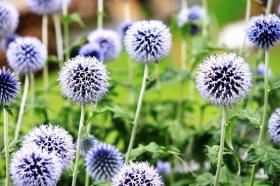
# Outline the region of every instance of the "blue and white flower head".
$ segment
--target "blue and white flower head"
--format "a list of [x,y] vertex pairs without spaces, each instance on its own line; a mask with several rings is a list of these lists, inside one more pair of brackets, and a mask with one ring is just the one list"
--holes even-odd
[[40,185],[49,186],[55,186],[60,178],[62,171],[62,167],[59,161],[56,156],[40,150],[35,147],[29,146],[25,146],[19,150],[13,155],[10,166],[11,175],[13,182],[15,186],[36,186]]
[[171,164],[170,162],[166,162],[159,160],[158,159],[156,166],[156,168],[159,174],[169,174],[171,171]]
[[162,178],[161,177],[155,169],[147,163],[143,162],[135,163],[132,162],[128,164],[122,167],[122,168],[119,172],[113,179],[112,186],[129,186],[133,185],[138,186],[142,185],[157,186],[163,186]]
[[[34,13],[39,15],[50,14],[58,13],[62,11],[63,1],[64,0],[27,0],[27,4],[31,11]],[[67,2],[67,6],[69,6],[71,2],[71,0],[68,0]]]
[[95,139],[82,139],[81,141],[80,154],[85,157],[86,157],[90,149],[94,146],[100,143]]
[[170,32],[167,26],[160,21],[151,20],[153,21],[139,21],[133,24],[127,32],[125,39],[125,46],[128,53],[133,59],[140,63],[144,63],[144,64],[157,62],[168,55],[171,49],[172,41]]
[[6,52],[8,49],[9,45],[13,42],[18,38],[21,37],[16,34],[14,34],[10,36],[9,37],[0,39],[0,47],[2,51],[6,53]]
[[4,2],[0,2],[0,38],[5,38],[13,34],[15,34],[14,33],[18,26],[19,18],[19,14],[16,8],[12,5],[8,3]]
[[94,180],[99,180],[97,181],[104,180],[110,180],[113,176],[117,174],[118,172],[124,164],[123,156],[115,146],[108,144],[101,143],[94,145],[88,152],[86,158],[86,169],[88,173]]
[[62,94],[66,97],[73,102],[80,104],[95,104],[100,100],[107,94],[109,85],[108,79],[109,81],[108,73],[104,65],[99,61],[95,58],[89,57],[85,57],[77,56],[77,57],[70,59],[64,66],[61,70],[59,76],[59,80]]
[[265,16],[263,15],[251,18],[249,25],[247,29],[247,33],[249,41],[257,47],[260,48],[267,50],[275,45],[280,39],[280,20],[278,16],[274,14],[272,14]]
[[243,99],[248,93],[252,85],[252,76],[249,65],[240,57],[233,53],[227,53],[223,54],[212,55],[205,60],[200,66],[196,74],[196,85],[201,95],[205,100],[209,100],[212,105],[231,107],[239,101]]
[[181,9],[177,16],[177,23],[179,27],[181,27],[185,25],[187,23],[192,23],[197,21],[201,21],[208,18],[207,17],[205,10],[200,6],[196,5],[189,8],[185,8]]
[[63,167],[66,168],[70,166],[74,158],[76,149],[72,136],[65,130],[57,126],[49,125],[41,125],[41,126],[34,128],[30,133],[26,135],[24,140],[22,143],[22,148],[32,145],[36,146],[37,148],[47,152],[47,153],[56,155],[58,158]]
[[[265,64],[261,63],[260,63],[257,68],[257,72],[258,76],[263,77],[264,77],[265,73]],[[272,76],[272,72],[270,68],[268,70],[268,77],[270,78]]]
[[268,128],[268,132],[273,141],[277,144],[280,145],[280,108],[279,108],[275,110],[272,114],[269,120]]
[[46,62],[47,58],[47,50],[40,40],[34,37],[20,37],[10,44],[8,49],[7,52],[7,57],[9,65],[16,71],[22,73],[30,73],[38,71],[42,69]]
[[20,84],[18,76],[16,75],[11,71],[4,68],[0,69],[0,104],[3,105],[7,105],[14,101],[16,98],[18,94],[20,88]]
[[98,59],[99,61],[103,61],[104,59],[104,53],[99,45],[95,43],[89,42],[91,43],[88,43],[82,46],[79,51],[78,55],[80,56],[89,57],[94,57]]
[[122,39],[124,39],[128,30],[132,25],[133,23],[131,21],[128,21],[121,23],[119,30],[120,35]]
[[87,38],[90,43],[96,43],[102,49],[104,56],[104,62],[106,62],[111,61],[115,59],[119,56],[121,49],[121,43],[119,35],[114,31],[105,29],[99,29],[90,33]]

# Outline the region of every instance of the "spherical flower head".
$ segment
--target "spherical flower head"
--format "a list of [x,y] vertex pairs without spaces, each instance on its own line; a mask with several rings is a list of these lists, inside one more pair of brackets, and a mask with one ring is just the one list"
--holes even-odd
[[205,10],[200,6],[196,5],[189,8],[185,8],[181,9],[177,16],[177,25],[180,27],[184,26],[187,23],[191,23],[199,21],[201,21],[207,18]]
[[22,73],[32,73],[42,69],[46,62],[47,58],[47,50],[45,46],[43,45],[41,41],[34,37],[20,37],[10,44],[8,49],[7,52],[7,57],[9,65],[16,71]]
[[113,181],[112,186],[136,186],[141,185],[158,186],[162,186],[164,185],[160,176],[156,170],[147,163],[145,162],[141,162],[139,163],[132,163],[125,165],[113,179]]
[[[48,14],[52,14],[61,12],[63,7],[63,0],[27,0],[27,4],[31,11],[36,14],[41,15]],[[69,6],[71,2],[71,0],[66,0],[67,6]]]
[[115,59],[119,56],[121,49],[121,42],[119,36],[115,31],[103,29],[99,29],[95,31],[94,31],[88,35],[88,38],[87,38],[90,43],[95,43],[100,47],[103,52],[104,56],[104,62],[106,62],[111,61]]
[[28,134],[26,136],[23,142],[22,141],[22,146],[23,148],[27,146],[32,145],[36,146],[37,148],[47,152],[49,154],[53,154],[58,157],[58,159],[64,168],[65,167],[69,167],[71,164],[74,158],[76,149],[75,145],[74,145],[72,136],[65,130],[57,126],[49,125],[42,125],[40,126],[35,128]]
[[280,20],[278,16],[274,14],[272,14],[265,16],[263,15],[251,18],[249,25],[247,29],[247,33],[249,41],[257,47],[266,50],[270,49],[272,47],[279,41],[280,37]]
[[20,88],[20,84],[18,76],[16,75],[11,71],[4,68],[0,69],[0,104],[3,105],[7,105],[14,101],[16,98],[18,94]]
[[12,5],[8,3],[4,2],[0,2],[0,38],[5,38],[13,34],[17,28],[19,20],[19,14],[16,8]]
[[86,158],[86,169],[88,173],[94,180],[99,180],[97,181],[104,180],[109,180],[115,175],[116,175],[124,163],[123,156],[114,146],[109,144],[99,143],[92,147],[88,152]]
[[2,38],[0,41],[0,47],[2,50],[2,51],[6,53],[6,52],[8,49],[9,45],[13,42],[18,38],[21,37],[16,34],[12,34],[14,35],[9,36],[6,38]]
[[85,157],[86,157],[88,153],[91,148],[99,143],[97,140],[93,139],[82,139],[81,142],[80,154]]
[[40,185],[49,186],[55,186],[59,179],[62,172],[62,167],[57,158],[57,157],[52,154],[49,154],[40,150],[35,147],[27,146],[22,148],[13,155],[10,166],[11,175],[13,182],[15,186],[24,186],[22,185],[31,186],[36,186]]
[[61,70],[59,76],[59,80],[61,88],[62,94],[66,97],[73,102],[80,104],[95,104],[105,96],[108,91],[109,84],[108,81],[108,73],[104,65],[99,61],[95,58],[89,57],[85,57],[77,56],[77,57],[70,59],[64,66]]
[[131,21],[127,21],[122,23],[121,24],[119,30],[119,32],[121,36],[122,39],[124,39],[128,30],[132,25],[133,23]]
[[250,89],[252,85],[252,75],[248,64],[244,60],[244,59],[238,56],[233,53],[224,54],[212,55],[209,57],[200,65],[196,75],[196,85],[201,95],[205,100],[209,100],[213,105],[231,107],[246,96]]
[[272,114],[269,120],[268,128],[268,132],[270,136],[274,142],[275,143],[279,145],[280,145],[280,108],[276,109]]
[[128,53],[133,59],[140,63],[144,63],[144,64],[157,62],[168,55],[171,49],[172,42],[171,39],[171,35],[169,30],[167,26],[160,21],[151,20],[153,21],[139,21],[133,24],[127,32],[125,39],[125,46]]
[[88,43],[84,45],[80,48],[78,56],[79,54],[79,56],[90,57],[94,57],[98,59],[99,61],[103,61],[104,59],[104,53],[103,51],[98,44],[94,43]]
[[158,159],[156,166],[156,168],[159,174],[167,174],[171,172],[171,166],[170,162],[166,162],[159,160]]
[[[264,77],[265,73],[265,65],[261,63],[260,63],[257,68],[257,73],[259,77]],[[270,68],[268,70],[268,77],[270,78],[272,76],[272,72]]]

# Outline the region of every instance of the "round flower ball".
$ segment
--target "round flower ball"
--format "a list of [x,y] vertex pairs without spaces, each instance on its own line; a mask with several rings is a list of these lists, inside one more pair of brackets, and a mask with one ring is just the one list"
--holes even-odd
[[26,135],[24,140],[22,143],[22,148],[27,147],[30,145],[36,146],[37,148],[47,152],[49,154],[53,154],[57,156],[59,160],[63,167],[69,167],[71,164],[74,158],[76,149],[75,145],[74,145],[72,136],[65,130],[57,126],[49,125],[41,125],[41,126],[34,128],[31,132]]
[[82,139],[81,141],[80,154],[85,157],[86,157],[90,149],[94,146],[100,143],[95,139]]
[[3,105],[7,105],[14,101],[16,98],[18,94],[20,88],[20,84],[18,76],[16,75],[11,71],[4,68],[0,69],[0,104]]
[[4,2],[0,2],[0,38],[5,38],[10,36],[14,33],[17,28],[19,20],[19,14],[16,8],[12,5],[8,3]]
[[207,18],[206,13],[203,7],[197,5],[189,8],[185,8],[181,9],[177,16],[177,23],[179,27],[181,27],[185,25],[187,23],[192,23],[194,22],[203,20]]
[[78,55],[80,56],[89,57],[94,57],[98,59],[99,61],[103,61],[104,59],[104,53],[100,46],[98,44],[94,43],[88,43],[84,45],[80,48]]
[[111,61],[115,59],[119,56],[121,49],[121,42],[119,36],[115,31],[103,29],[99,29],[95,31],[94,31],[89,34],[87,38],[90,43],[94,43],[98,45],[101,49],[103,52],[104,62],[106,62]]
[[122,23],[121,24],[119,30],[119,32],[121,36],[122,39],[124,39],[128,30],[132,25],[133,23],[131,21],[127,21]]
[[274,142],[275,143],[279,145],[280,145],[280,108],[279,108],[275,110],[272,114],[269,120],[268,128],[268,132],[270,136]]
[[[63,8],[63,1],[65,0],[27,0],[27,4],[30,10],[34,13],[40,15],[49,14],[53,14],[61,12]],[[69,6],[71,2],[71,0],[66,0],[67,6]]]
[[108,91],[109,85],[108,79],[109,81],[108,73],[104,65],[99,61],[95,58],[89,57],[84,57],[78,56],[71,59],[64,65],[59,74],[59,80],[62,94],[66,97],[71,101],[80,104],[95,104],[105,96]]
[[112,186],[137,186],[143,185],[156,186],[162,186],[164,185],[162,181],[161,177],[156,170],[147,163],[143,162],[139,162],[141,163],[131,163],[124,166],[122,168],[115,176],[113,180]]
[[59,161],[55,155],[49,154],[31,146],[25,146],[19,150],[13,155],[10,166],[11,177],[15,186],[36,186],[40,185],[49,186],[55,186],[60,178],[62,171],[62,167]]
[[109,180],[115,175],[116,175],[124,163],[123,156],[114,146],[109,144],[100,143],[95,145],[88,151],[86,158],[86,169],[89,175],[95,180],[101,181],[102,180]]
[[16,40],[16,39],[20,37],[21,36],[16,35],[18,34],[14,34],[10,36],[9,36],[6,38],[4,38],[0,39],[0,47],[2,51],[6,53],[8,49],[10,44]]
[[47,50],[45,46],[43,45],[41,41],[34,37],[18,37],[17,39],[10,44],[8,49],[7,52],[7,57],[9,65],[16,71],[22,73],[32,73],[41,70],[45,64],[47,59]]
[[232,53],[227,54],[222,54],[212,55],[205,60],[201,65],[200,63],[198,70],[196,74],[196,85],[202,97],[206,100],[210,101],[211,104],[219,106],[231,107],[239,101],[243,99],[248,93],[252,85],[252,76],[249,65],[244,61],[244,59]]
[[257,47],[262,49],[267,50],[274,46],[280,39],[280,20],[278,16],[274,14],[272,14],[265,16],[263,15],[251,18],[249,25],[247,29],[248,40]]
[[160,21],[151,20],[153,21],[139,21],[133,24],[129,29],[125,37],[124,43],[127,51],[130,56],[135,60],[140,63],[144,63],[144,64],[157,62],[168,55],[171,49],[172,42],[171,39],[171,35],[169,30],[167,26]]

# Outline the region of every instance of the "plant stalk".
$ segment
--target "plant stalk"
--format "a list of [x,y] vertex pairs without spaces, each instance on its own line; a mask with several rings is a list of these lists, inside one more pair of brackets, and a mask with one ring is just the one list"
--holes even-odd
[[[67,22],[63,21],[63,39],[65,51],[65,57],[67,61],[70,57],[69,41],[70,40],[69,37],[69,26]],[[69,0],[63,0],[62,3],[63,3],[62,8],[63,6],[63,17],[67,17],[68,15],[68,10],[67,1]]]
[[53,17],[55,29],[56,43],[57,55],[59,62],[59,63],[61,66],[64,60],[63,51],[64,50],[63,47],[63,43],[61,25],[60,16],[59,14],[55,14],[54,16],[53,14]]
[[[251,0],[246,0],[246,7],[245,20],[245,24],[248,25],[250,19],[251,9]],[[244,37],[242,47],[241,46],[240,53],[242,55],[244,55],[244,50],[246,46],[247,38],[247,33],[245,30]]]
[[98,0],[98,10],[97,21],[97,25],[98,29],[102,29],[103,27],[103,23],[104,9],[104,0]]
[[5,107],[3,107],[4,123],[4,141],[5,157],[6,173],[5,182],[5,186],[8,186],[9,184],[9,144],[8,129],[9,125],[8,127],[8,113]]
[[202,5],[204,9],[206,16],[203,21],[202,35],[205,37],[207,37],[208,33],[208,27],[207,29],[208,25],[208,4],[207,0],[202,0]]
[[[43,43],[45,46],[48,52],[48,17],[47,15],[43,15],[42,20],[42,39]],[[49,74],[48,65],[48,61],[46,61],[46,63],[44,67],[43,68],[43,73],[44,87],[45,92],[46,90],[45,94],[48,90],[49,84]]]
[[273,4],[273,0],[268,0],[267,3],[265,13],[267,15],[271,13],[272,6]]

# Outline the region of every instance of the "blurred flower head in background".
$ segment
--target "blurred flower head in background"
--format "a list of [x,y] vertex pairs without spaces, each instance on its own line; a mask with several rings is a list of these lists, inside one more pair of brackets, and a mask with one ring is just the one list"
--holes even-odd
[[[265,73],[265,64],[261,63],[259,65],[258,63],[257,72],[258,76],[263,77],[264,77]],[[272,76],[272,72],[270,68],[268,70],[268,77],[270,78]]]
[[1,2],[0,3],[0,38],[5,38],[10,36],[14,33],[18,26],[19,20],[19,14],[17,10],[13,5],[8,3],[4,1],[3,1]]
[[[27,0],[27,2],[28,6],[32,12],[39,15],[50,14],[58,13],[62,11],[64,0]],[[71,2],[71,0],[66,0],[66,5],[69,6]]]
[[202,6],[197,5],[189,8],[185,8],[181,9],[177,16],[177,23],[179,27],[181,27],[188,23],[191,23],[204,20],[205,19],[207,19],[207,16],[205,11]]
[[125,22],[121,23],[121,24],[119,28],[119,32],[122,39],[124,39],[129,28],[131,27],[133,23],[130,21]]
[[6,38],[4,38],[0,39],[0,47],[2,51],[6,53],[6,52],[8,49],[9,45],[13,42],[19,37],[20,37],[20,36],[16,34],[12,34],[14,35],[9,36]]
[[88,152],[91,148],[99,143],[96,139],[82,139],[81,141],[81,145],[80,154],[85,157],[86,157],[86,156]]
[[80,56],[89,57],[94,57],[98,59],[99,61],[103,61],[104,59],[104,53],[100,46],[96,43],[95,43],[89,42],[91,43],[88,43],[82,46],[79,51],[78,55]]
[[166,162],[159,160],[158,159],[156,166],[156,168],[159,174],[169,174],[171,171],[171,166],[170,162]]
[[270,136],[274,142],[275,143],[279,145],[280,145],[280,108],[279,108],[275,110],[272,114],[269,120],[268,128],[268,132]]
[[37,72],[35,71],[41,70],[46,62],[47,58],[47,50],[45,46],[43,45],[41,41],[34,37],[18,37],[15,41],[10,44],[8,49],[7,52],[7,57],[9,65],[17,72],[24,73]]
[[125,38],[125,46],[128,53],[133,59],[140,63],[153,63],[157,62],[168,55],[171,49],[172,43],[171,34],[168,27],[160,21],[151,20],[153,21],[139,21],[133,24],[129,29]]
[[4,68],[3,68],[1,69],[0,70],[0,104],[3,105],[7,105],[14,101],[15,101],[16,98],[18,94],[20,88],[20,84],[18,76],[16,75],[11,71]]

